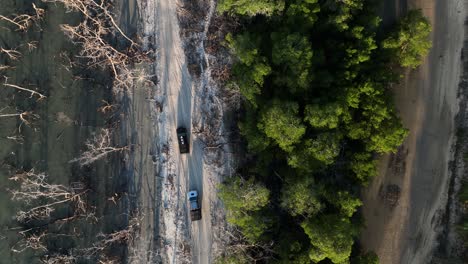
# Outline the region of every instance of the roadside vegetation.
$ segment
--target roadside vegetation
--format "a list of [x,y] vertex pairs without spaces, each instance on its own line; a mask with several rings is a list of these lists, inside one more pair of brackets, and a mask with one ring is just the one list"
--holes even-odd
[[402,125],[394,106],[390,86],[399,81],[403,67],[416,68],[432,46],[428,38],[432,28],[420,10],[409,11],[392,29],[381,29],[381,20],[375,13],[376,2],[363,0],[338,1],[296,0],[241,1],[221,0],[218,5],[218,11],[237,18],[242,23],[238,31],[227,35],[225,43],[236,59],[228,87],[239,90],[244,97],[243,114],[239,127],[246,144],[248,155],[238,177],[228,179],[220,188],[220,195],[228,211],[227,220],[235,226],[242,236],[242,246],[235,245],[218,263],[252,263],[258,261],[276,263],[379,263],[375,253],[361,252],[355,242],[365,222],[357,212],[362,203],[358,193],[377,173],[376,160],[380,154],[396,152],[408,132]]
[[[457,192],[457,197],[461,205],[461,211],[462,213],[460,221],[457,226],[457,230],[463,242],[463,248],[465,253],[468,249],[468,216],[467,212],[468,204],[468,182],[464,181],[462,184],[460,189],[458,193]],[[464,254],[464,260],[466,261],[467,259],[466,254]],[[466,161],[466,154],[465,156],[465,163]]]

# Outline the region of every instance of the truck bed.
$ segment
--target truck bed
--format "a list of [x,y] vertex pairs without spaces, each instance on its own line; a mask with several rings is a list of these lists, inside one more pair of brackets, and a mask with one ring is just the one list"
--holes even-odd
[[190,213],[191,219],[192,221],[196,221],[201,219],[201,209],[197,209],[195,210],[191,210]]

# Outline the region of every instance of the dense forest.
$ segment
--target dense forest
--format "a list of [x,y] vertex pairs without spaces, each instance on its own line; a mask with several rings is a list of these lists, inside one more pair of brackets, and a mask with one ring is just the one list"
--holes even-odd
[[359,234],[365,223],[358,211],[362,203],[359,197],[360,190],[377,174],[376,166],[379,155],[397,151],[408,132],[401,124],[393,102],[390,86],[398,82],[404,67],[416,68],[431,48],[429,37],[431,26],[419,10],[409,11],[393,28],[384,28],[375,12],[379,2],[371,0],[256,0],[219,0],[218,11],[241,21],[238,30],[227,35],[225,42],[236,59],[228,86],[239,91],[244,96],[243,117],[239,124],[240,132],[245,140],[248,153],[245,164],[239,171],[239,176],[228,179],[220,188],[220,195],[228,212],[228,222],[235,226],[242,235],[244,246],[233,247],[222,259],[218,263],[378,263],[377,256],[371,252],[362,252],[357,243]]

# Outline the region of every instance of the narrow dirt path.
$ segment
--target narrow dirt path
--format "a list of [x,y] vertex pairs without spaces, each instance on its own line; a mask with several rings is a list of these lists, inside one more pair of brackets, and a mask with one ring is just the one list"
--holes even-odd
[[[410,0],[408,9],[421,8],[426,16],[430,19],[433,29],[432,37],[433,47],[427,59],[418,69],[407,73],[405,78],[399,86],[395,87],[395,100],[404,124],[411,132],[397,154],[383,157],[380,163],[379,175],[364,193],[364,206],[363,211],[367,227],[360,238],[365,248],[376,252],[379,256],[382,264],[391,263],[429,263],[436,245],[442,213],[447,203],[450,176],[448,165],[452,157],[451,148],[455,130],[454,119],[458,110],[457,93],[460,78],[461,60],[461,53],[464,37],[465,5],[467,0]],[[400,186],[401,193],[398,204],[394,207],[384,200],[386,187],[390,185]]]
[[[191,135],[192,117],[198,110],[194,108],[195,86],[191,79],[187,66],[181,40],[179,36],[179,29],[176,11],[177,5],[176,1],[168,0],[156,0],[157,7],[156,22],[158,33],[159,55],[160,87],[167,97],[167,117],[166,128],[169,132],[168,136],[172,157],[174,161],[175,186],[177,190],[175,229],[167,228],[166,238],[172,243],[172,251],[167,252],[171,263],[178,263],[181,257],[177,251],[191,227],[192,249],[191,247],[192,259],[191,263],[210,264],[211,235],[211,221],[209,209],[209,202],[204,197],[203,144],[195,137]],[[189,218],[189,214],[186,199],[186,195],[189,189],[196,189],[200,194],[202,209],[202,220],[192,223]],[[191,153],[179,155],[175,128],[179,126],[186,127],[190,133]]]

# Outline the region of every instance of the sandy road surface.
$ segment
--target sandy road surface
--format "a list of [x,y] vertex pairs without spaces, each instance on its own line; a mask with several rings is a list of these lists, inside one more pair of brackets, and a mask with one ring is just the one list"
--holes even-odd
[[[179,34],[178,20],[176,14],[176,1],[170,0],[156,0],[156,22],[158,33],[159,53],[160,87],[167,96],[168,116],[167,127],[170,131],[168,135],[175,161],[175,174],[178,200],[177,205],[177,217],[175,230],[168,230],[174,234],[166,234],[173,244],[174,249],[178,247],[179,240],[183,239],[182,226],[191,226],[192,250],[192,263],[210,263],[211,239],[211,221],[208,200],[204,198],[204,185],[203,150],[201,142],[193,136],[190,137],[191,153],[179,155],[176,138],[176,127],[181,126],[186,127],[191,135],[192,116],[197,114],[198,109],[194,108],[195,86],[189,74]],[[197,189],[201,197],[202,209],[202,220],[191,223],[186,200],[186,194],[189,189]],[[168,253],[170,263],[177,263],[179,256],[175,253]]]
[[[433,27],[432,39],[433,47],[424,64],[416,70],[407,73],[400,86],[395,87],[396,102],[405,126],[410,129],[410,134],[397,154],[383,157],[380,164],[379,175],[364,193],[364,214],[367,226],[361,237],[365,248],[376,251],[383,263],[429,263],[434,249],[437,245],[437,236],[442,212],[447,203],[448,185],[450,177],[448,163],[452,156],[451,148],[454,131],[454,118],[458,109],[457,91],[460,78],[461,60],[461,51],[464,38],[465,0],[414,0],[409,2],[408,8],[421,8],[426,16],[430,19]],[[389,184],[396,184],[402,189],[398,206],[392,207],[383,200],[382,193]]]

